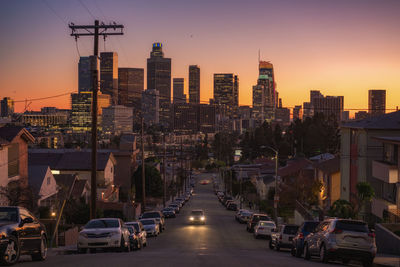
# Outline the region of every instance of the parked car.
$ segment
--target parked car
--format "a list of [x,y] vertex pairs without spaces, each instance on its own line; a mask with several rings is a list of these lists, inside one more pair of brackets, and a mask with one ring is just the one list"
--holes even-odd
[[130,251],[129,236],[130,235],[129,231],[121,219],[115,218],[102,218],[100,219],[93,219],[89,221],[79,233],[78,240],[78,246],[77,244],[78,253],[85,253],[89,248],[92,252],[98,248],[114,248],[120,251]]
[[237,211],[238,207],[238,205],[236,203],[232,202],[230,202],[227,206],[227,210],[236,211]]
[[205,224],[206,222],[206,220],[205,215],[203,210],[192,210],[189,216],[189,223],[192,224],[197,223],[201,224]]
[[127,226],[129,233],[130,233],[129,238],[130,242],[130,246],[131,250],[138,250],[142,248],[141,240],[140,239],[133,226]]
[[127,222],[126,225],[134,227],[135,233],[137,234],[141,241],[142,247],[146,247],[147,245],[147,234],[144,228],[142,223],[140,222]]
[[330,260],[334,260],[341,259],[345,265],[351,260],[357,260],[362,262],[363,266],[372,266],[377,250],[375,242],[375,234],[369,231],[367,223],[362,221],[346,219],[328,219],[319,224],[313,233],[309,234],[305,239],[304,244],[304,249],[303,253],[306,260],[310,259],[311,256],[318,256],[322,262],[327,262]]
[[276,228],[276,226],[274,222],[272,221],[259,221],[254,228],[254,236],[256,239],[261,237],[270,238],[272,233]]
[[169,207],[165,208],[161,211],[165,219],[166,218],[174,218],[176,217],[175,210],[173,208]]
[[148,212],[144,212],[140,217],[140,219],[146,219],[151,218],[155,219],[158,224],[159,224],[159,229],[161,233],[165,228],[165,222],[163,214],[159,211],[146,211]]
[[27,210],[21,207],[0,207],[0,231],[1,235],[0,242],[0,251],[1,255],[0,262],[5,265],[11,265],[16,263],[19,259],[19,255],[31,255],[32,260],[37,261],[45,260],[47,255],[47,234],[44,225],[40,223],[38,219]]
[[224,196],[221,201],[222,204],[225,205],[226,205],[226,202],[230,200],[232,200],[234,199],[230,196]]
[[170,203],[168,207],[172,208],[174,210],[175,214],[178,214],[180,212],[180,208],[178,204]]
[[247,222],[251,216],[252,214],[253,213],[249,211],[244,209],[239,210],[236,214],[235,217],[235,219],[240,223],[247,223]]
[[176,197],[174,202],[177,202],[181,203],[182,206],[185,204],[186,200],[185,198],[181,197],[177,198]]
[[296,235],[293,239],[292,244],[292,252],[291,250],[292,255],[297,257],[301,257],[302,254],[304,249],[304,241],[307,236],[315,230],[315,229],[319,224],[319,222],[313,221],[304,221],[300,226]]
[[156,219],[152,218],[148,219],[141,219],[140,221],[142,224],[147,234],[147,236],[157,236],[160,234],[160,230],[159,223],[157,223]]
[[246,230],[249,232],[253,232],[254,230],[255,225],[261,220],[266,221],[271,221],[270,217],[266,214],[263,214],[256,213],[252,214],[247,223]]
[[227,207],[230,203],[234,203],[234,200],[227,200],[226,202],[225,200],[224,206]]
[[175,200],[172,202],[170,203],[173,204],[178,205],[178,206],[180,210],[183,206],[183,203],[180,201]]
[[278,251],[282,248],[292,248],[292,241],[298,230],[299,226],[295,225],[287,224],[285,224],[277,227],[275,231],[272,232],[271,237],[269,244],[269,249],[274,249],[274,248]]

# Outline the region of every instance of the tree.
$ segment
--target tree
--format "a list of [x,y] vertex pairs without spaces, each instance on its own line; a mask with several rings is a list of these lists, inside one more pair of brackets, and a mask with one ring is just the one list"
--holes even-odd
[[216,134],[215,135],[214,140],[212,144],[212,148],[214,155],[215,158],[221,161],[222,161],[226,162],[229,166],[234,160],[234,150],[236,146],[236,141],[237,137],[234,134],[225,132],[220,132]]
[[354,208],[352,204],[349,201],[341,199],[337,199],[332,205],[329,211],[329,215],[333,217],[343,218],[347,219],[348,218],[353,218],[355,217]]
[[374,188],[367,182],[360,182],[356,184],[357,194],[357,212],[359,216],[363,219],[365,219],[365,207],[367,203],[372,201],[372,200],[375,195]]
[[8,205],[13,206],[22,206],[28,209],[33,212],[36,212],[38,207],[37,208],[38,196],[34,194],[32,188],[19,180],[15,180],[17,181],[12,181],[8,183],[8,185],[4,187],[0,187],[0,194],[8,200]]
[[[149,164],[145,164],[145,192],[146,196],[153,197],[161,197],[163,194],[163,182],[161,178],[160,172],[153,166]],[[135,186],[136,190],[136,200],[140,201],[142,197],[142,168],[143,167],[139,166],[132,176],[131,180],[131,184]]]

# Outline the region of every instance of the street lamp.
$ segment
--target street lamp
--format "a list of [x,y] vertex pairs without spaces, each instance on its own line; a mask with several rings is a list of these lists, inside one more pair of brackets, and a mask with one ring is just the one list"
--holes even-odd
[[276,225],[278,225],[278,206],[279,200],[278,183],[277,179],[278,175],[278,158],[279,154],[278,150],[275,149],[269,146],[261,146],[260,148],[264,149],[265,148],[272,150],[275,154],[275,184],[274,203],[274,213]]

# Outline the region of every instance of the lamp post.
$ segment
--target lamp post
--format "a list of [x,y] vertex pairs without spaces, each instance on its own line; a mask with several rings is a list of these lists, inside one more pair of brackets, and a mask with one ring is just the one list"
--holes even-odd
[[275,153],[275,184],[274,203],[274,210],[275,222],[277,226],[278,224],[278,206],[279,201],[278,182],[278,178],[277,180],[278,174],[277,175],[278,169],[278,158],[279,154],[278,150],[268,146],[261,146],[262,150],[263,148],[267,148],[271,150]]

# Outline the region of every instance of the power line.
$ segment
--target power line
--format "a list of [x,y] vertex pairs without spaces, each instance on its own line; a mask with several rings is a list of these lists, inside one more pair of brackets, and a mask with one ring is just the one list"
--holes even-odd
[[77,93],[74,91],[72,91],[67,93],[51,96],[39,98],[29,99],[21,100],[17,100],[13,102],[16,103],[30,101],[30,102],[37,101],[41,101],[43,100],[55,98],[71,94],[72,93]]
[[68,24],[68,23],[62,16],[57,13],[59,12],[56,12],[54,8],[52,8],[46,0],[42,0],[42,2],[46,5],[48,9],[54,13],[57,18],[61,20],[62,23],[63,21],[63,24]]
[[93,19],[95,19],[95,17],[89,9],[84,3],[82,0],[78,0],[79,2],[86,10]]

